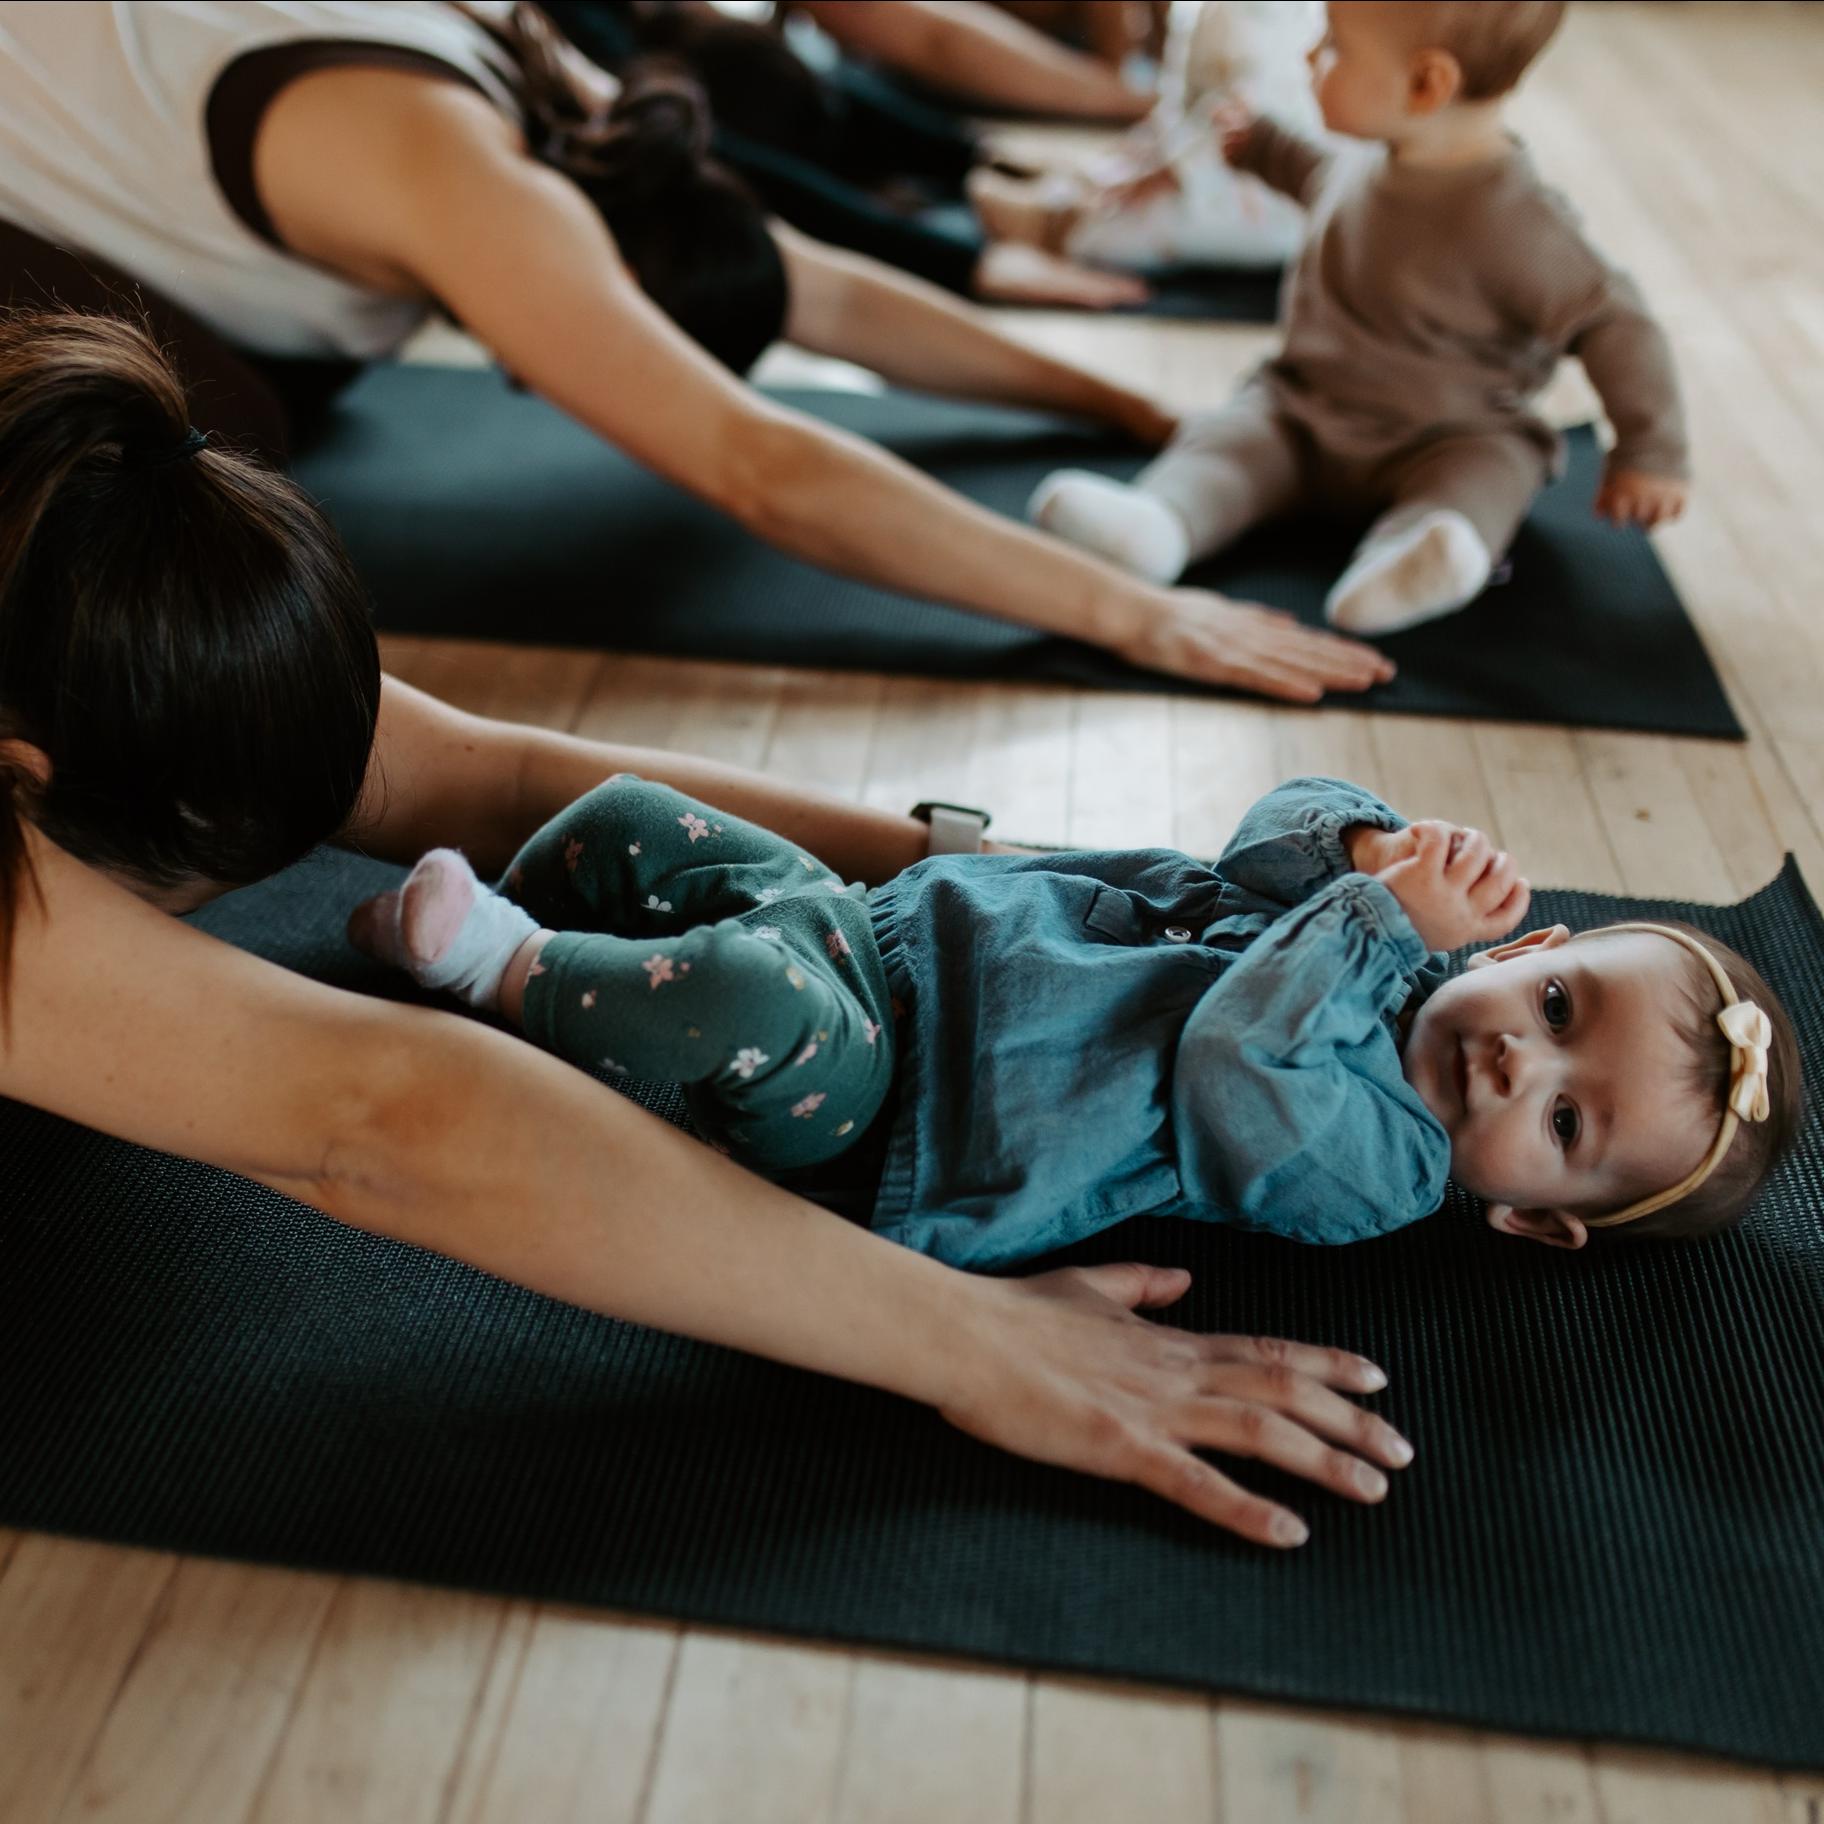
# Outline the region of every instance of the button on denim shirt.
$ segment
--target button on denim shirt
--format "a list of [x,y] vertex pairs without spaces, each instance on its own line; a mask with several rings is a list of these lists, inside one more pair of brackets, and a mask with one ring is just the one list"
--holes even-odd
[[1340,780],[1294,779],[1255,805],[1214,868],[1171,850],[931,858],[870,894],[874,926],[898,1011],[899,1100],[871,1225],[890,1239],[951,1263],[987,1269],[1022,1262],[1141,1213],[1220,1221],[1310,1242],[1341,1243],[1380,1235],[1431,1213],[1442,1203],[1449,1166],[1449,1137],[1402,1075],[1395,1016],[1436,982],[1424,944],[1389,889],[1350,868],[1341,833],[1356,823],[1398,830],[1405,821],[1372,794]]

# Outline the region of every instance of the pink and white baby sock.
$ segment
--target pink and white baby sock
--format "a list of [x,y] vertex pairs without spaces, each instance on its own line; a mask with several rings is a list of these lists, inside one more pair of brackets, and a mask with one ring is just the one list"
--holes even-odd
[[517,951],[542,928],[523,908],[482,886],[460,851],[436,848],[420,859],[402,888],[375,901],[374,939],[383,958],[406,970],[421,986],[450,992],[480,1010],[494,1010],[502,977]]

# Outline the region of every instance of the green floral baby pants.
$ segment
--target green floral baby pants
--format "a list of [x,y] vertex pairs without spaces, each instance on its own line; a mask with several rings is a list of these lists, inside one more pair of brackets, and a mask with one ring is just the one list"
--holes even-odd
[[526,843],[499,888],[553,932],[527,982],[522,1020],[534,1043],[584,1068],[681,1083],[700,1132],[744,1163],[781,1173],[831,1160],[856,1143],[886,1098],[893,1070],[892,1011],[863,889],[772,833],[636,776],[622,773],[570,805]]

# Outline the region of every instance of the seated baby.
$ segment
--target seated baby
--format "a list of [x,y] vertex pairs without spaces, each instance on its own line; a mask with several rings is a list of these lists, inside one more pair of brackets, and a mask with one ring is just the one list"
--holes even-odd
[[1041,526],[1138,574],[1167,583],[1262,520],[1299,509],[1373,517],[1368,533],[1325,603],[1329,621],[1356,634],[1392,633],[1461,608],[1480,594],[1538,491],[1562,463],[1562,439],[1527,407],[1566,352],[1580,357],[1616,432],[1596,509],[1617,522],[1650,527],[1683,511],[1688,458],[1670,347],[1630,281],[1590,247],[1565,199],[1545,186],[1501,118],[1505,98],[1556,27],[1563,5],[1525,0],[1430,4],[1331,4],[1327,35],[1312,57],[1317,103],[1333,132],[1378,143],[1329,152],[1264,119],[1229,116],[1222,144],[1228,160],[1306,205],[1309,231],[1283,296],[1283,346],[1221,411],[1189,417],[1171,446],[1129,486],[1076,470],[1050,475],[1034,494],[1030,514]]
[[848,1164],[858,1213],[883,1235],[957,1265],[992,1269],[1030,1259],[1138,1214],[1198,1218],[1325,1244],[1378,1236],[1436,1212],[1454,1175],[1502,1232],[1573,1249],[1607,1228],[1632,1236],[1700,1235],[1734,1222],[1795,1132],[1801,1092],[1792,1026],[1755,969],[1715,940],[1676,926],[1621,924],[1573,935],[1560,925],[1507,938],[1446,981],[1431,952],[1503,937],[1527,909],[1528,886],[1482,833],[1404,820],[1362,788],[1330,779],[1296,779],[1254,805],[1214,868],[1171,850],[936,857],[867,892],[779,837],[654,784],[619,774],[535,834],[493,894],[452,850],[432,851],[399,890],[367,903],[350,924],[356,942],[521,1027],[534,1042],[586,1068],[682,1083],[701,1135],[752,1167],[779,1178]]

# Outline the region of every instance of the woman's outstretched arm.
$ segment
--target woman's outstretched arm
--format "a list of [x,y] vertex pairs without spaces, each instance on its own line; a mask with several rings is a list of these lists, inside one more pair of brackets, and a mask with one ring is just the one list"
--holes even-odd
[[1152,98],[1131,87],[1106,63],[1054,41],[1015,18],[989,7],[946,0],[900,0],[894,5],[858,5],[852,0],[794,0],[795,9],[808,14],[844,48],[983,106],[1058,117],[1124,123],[1139,120],[1150,110]]
[[773,232],[787,265],[791,293],[785,339],[810,350],[856,362],[909,389],[1073,413],[1113,424],[1148,446],[1164,443],[1176,421],[1147,396],[1028,347],[1004,334],[986,317],[930,283],[865,256],[833,248],[775,222]]
[[480,97],[451,83],[391,71],[336,69],[298,79],[269,108],[256,145],[256,179],[265,205],[291,249],[368,283],[426,290],[438,298],[524,382],[654,471],[725,511],[766,541],[836,572],[1106,647],[1141,666],[1303,701],[1382,680],[1392,669],[1374,649],[1205,592],[1158,589],[962,498],[875,446],[762,398],[693,344],[650,303],[622,262],[595,211],[572,182],[524,155],[517,131]]
[[1125,1266],[1006,1282],[973,1278],[900,1249],[757,1178],[567,1066],[477,1022],[337,991],[232,949],[166,916],[34,836],[41,899],[25,898],[15,933],[10,1026],[0,1040],[0,1093],[139,1143],[223,1166],[368,1231],[432,1249],[567,1302],[881,1388],[935,1406],[965,1430],[1018,1454],[1136,1483],[1262,1543],[1297,1543],[1297,1522],[1196,1458],[1200,1446],[1258,1456],[1359,1500],[1379,1497],[1359,1481],[1370,1457],[1393,1468],[1402,1459],[1394,1433],[1334,1390],[1373,1391],[1380,1375],[1353,1355],[1246,1339],[1198,1337],[1142,1323],[1133,1308],[1175,1302],[1186,1275]]
[[555,731],[472,715],[390,676],[383,680],[379,725],[360,813],[348,836],[352,846],[382,858],[409,864],[437,845],[460,847],[483,877],[498,876],[529,836],[565,806],[617,771],[636,772],[780,833],[849,879],[879,883],[925,856],[930,831],[924,823],[686,753],[590,740]]

